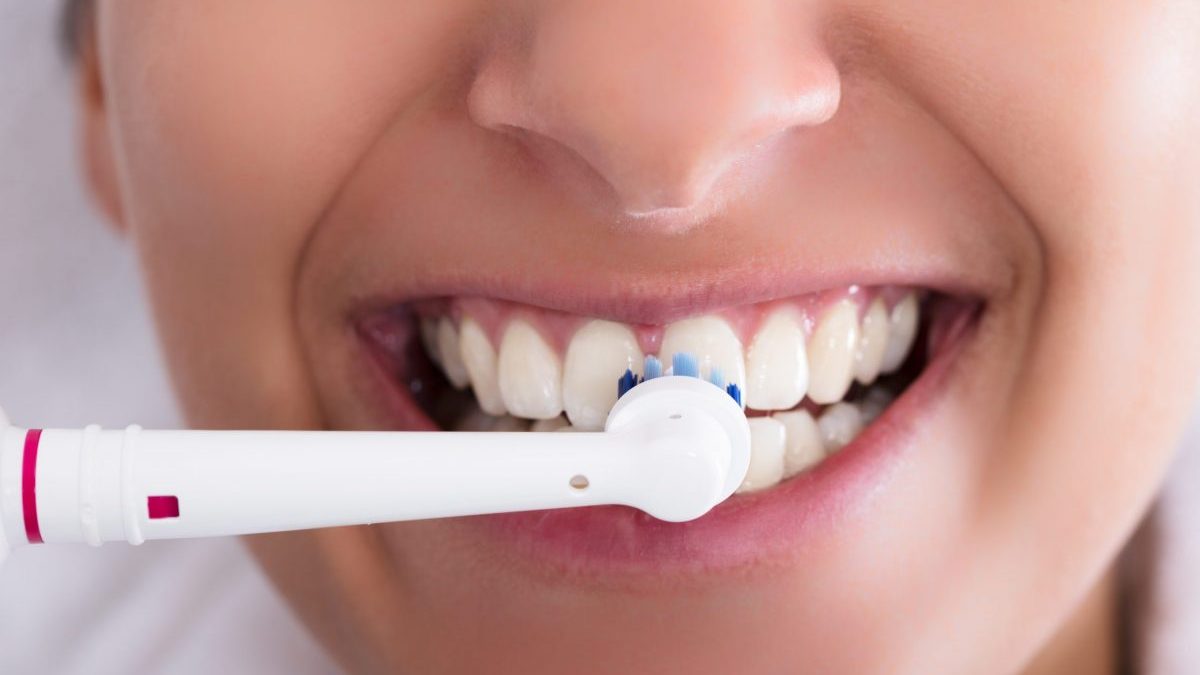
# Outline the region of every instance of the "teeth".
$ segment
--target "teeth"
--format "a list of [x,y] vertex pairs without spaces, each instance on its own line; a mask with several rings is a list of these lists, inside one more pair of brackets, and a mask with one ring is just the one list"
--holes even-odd
[[785,430],[783,423],[769,417],[756,417],[748,419],[751,436],[751,456],[750,463],[745,479],[737,491],[744,492],[760,490],[774,486],[782,480],[784,472]]
[[502,398],[497,377],[496,353],[482,328],[472,319],[464,316],[460,328],[460,356],[469,375],[474,395],[482,410],[491,415],[504,415],[507,410]]
[[569,427],[569,422],[561,415],[556,417],[547,419],[540,419],[534,422],[530,427],[530,431],[537,432],[547,432],[563,430]]
[[508,415],[493,418],[492,426],[488,431],[509,432],[521,432],[528,431],[530,427],[529,421]]
[[818,425],[810,413],[804,410],[782,413],[777,413],[771,416],[780,422],[786,430],[786,447],[784,457],[784,477],[789,478],[820,462],[825,457],[825,448]]
[[476,406],[469,406],[468,410],[463,413],[453,424],[453,431],[525,431],[529,426],[528,421],[522,420],[506,415],[494,416],[486,413]]
[[572,425],[583,430],[602,430],[606,418],[617,399],[617,378],[628,368],[640,376],[642,369],[643,355],[633,331],[624,325],[607,321],[593,320],[581,328],[573,337],[568,348],[565,361],[562,389],[563,405]]
[[517,416],[532,419],[546,419],[558,416],[562,411],[562,368],[559,358],[536,330],[524,320],[516,319],[510,322],[501,341],[497,368],[500,393],[504,403],[510,413]]
[[881,368],[883,373],[890,373],[896,371],[903,363],[910,351],[917,333],[919,314],[919,306],[915,294],[909,293],[891,312],[889,323],[889,336]]
[[440,357],[441,365],[448,379],[456,389],[464,389],[470,382],[470,377],[461,356],[459,335],[451,320],[447,317],[443,317],[438,323],[436,336],[437,352]]
[[809,375],[808,396],[817,404],[829,404],[841,400],[848,390],[854,375],[855,353],[859,340],[859,323],[855,303],[844,299],[832,307],[821,320],[813,335],[808,351]]
[[857,436],[864,426],[863,416],[857,405],[851,403],[841,402],[830,407],[822,414],[817,423],[827,453],[834,453],[848,444]]
[[873,387],[867,391],[865,396],[859,405],[862,413],[863,421],[864,426],[869,425],[882,414],[885,409],[893,403],[893,396],[890,392],[878,387]]
[[[701,376],[738,385],[748,408],[773,412],[771,416],[749,418],[752,447],[751,465],[739,492],[763,490],[810,468],[849,443],[891,403],[892,393],[872,384],[882,374],[900,367],[915,341],[919,320],[917,294],[909,294],[889,312],[883,299],[874,299],[859,319],[859,306],[850,298],[829,306],[806,341],[805,318],[796,306],[775,307],[765,318],[744,356],[741,342],[726,320],[713,314],[679,321],[665,327],[658,356],[667,365],[677,353],[694,355]],[[428,353],[456,387],[472,386],[478,406],[452,424],[458,430],[565,432],[600,430],[616,399],[617,379],[626,368],[641,376],[646,359],[633,327],[599,319],[582,324],[561,358],[528,319],[514,318],[507,323],[496,350],[478,322],[465,315],[457,329],[450,317],[419,319],[419,335]],[[856,380],[867,388],[858,403],[841,401]],[[806,396],[825,410],[819,417],[798,406]]]
[[855,355],[855,377],[858,382],[868,385],[874,382],[880,372],[887,345],[890,318],[882,299],[877,299],[872,302],[863,318],[860,338]]
[[431,317],[424,317],[420,319],[419,326],[420,338],[426,354],[432,362],[440,366],[442,362],[441,356],[438,344],[438,337],[439,321]]
[[787,410],[798,404],[804,397],[809,383],[809,371],[805,343],[805,334],[798,315],[795,311],[779,310],[768,317],[753,340],[746,359],[746,376],[745,399],[747,407],[762,410]]
[[695,355],[701,365],[701,376],[707,379],[713,369],[718,369],[726,383],[736,384],[740,390],[745,391],[746,372],[740,340],[725,321],[715,316],[703,316],[672,323],[665,329],[660,355],[664,363],[669,363],[674,354],[688,352]]

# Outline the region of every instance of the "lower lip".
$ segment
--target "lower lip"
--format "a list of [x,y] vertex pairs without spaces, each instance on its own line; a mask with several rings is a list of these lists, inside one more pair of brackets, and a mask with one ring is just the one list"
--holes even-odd
[[576,577],[628,581],[726,573],[766,563],[780,563],[801,555],[806,547],[833,534],[851,535],[852,521],[867,518],[910,449],[915,446],[923,420],[928,419],[941,401],[946,382],[972,330],[964,324],[944,341],[922,373],[890,407],[853,442],[812,469],[761,493],[734,495],[701,518],[685,523],[666,523],[628,506],[583,507],[457,518],[443,522],[462,528],[472,540],[484,543],[512,560],[525,561]]
[[921,421],[936,408],[948,376],[964,341],[965,331],[930,362],[922,374],[886,412],[848,446],[810,470],[762,493],[733,496],[699,519],[685,523],[667,523],[625,506],[586,507],[459,518],[465,526],[492,544],[562,572],[596,578],[649,576],[655,577],[722,573],[799,556],[808,544],[836,531],[845,534],[851,520],[869,515],[872,503],[877,501],[909,449],[914,447]]

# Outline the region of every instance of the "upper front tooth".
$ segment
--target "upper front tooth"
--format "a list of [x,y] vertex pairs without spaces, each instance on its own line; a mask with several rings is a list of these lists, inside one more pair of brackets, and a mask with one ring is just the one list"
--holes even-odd
[[565,360],[562,391],[563,405],[572,425],[583,430],[602,430],[607,415],[617,400],[617,380],[627,368],[640,375],[644,357],[633,330],[622,324],[594,319],[577,331],[571,340]]
[[782,423],[769,417],[754,417],[748,419],[751,437],[751,456],[750,463],[745,479],[737,491],[744,492],[765,489],[773,486],[781,481],[784,475],[785,429]]
[[559,358],[532,325],[522,319],[514,319],[509,324],[502,338],[498,361],[499,388],[504,403],[511,414],[532,419],[545,419],[558,416],[562,411],[562,368]]
[[872,302],[863,318],[861,334],[855,357],[855,377],[861,384],[870,384],[878,377],[888,343],[889,319],[888,313],[882,299],[877,299]]
[[918,327],[919,307],[915,294],[911,293],[892,309],[889,322],[889,337],[881,367],[883,373],[892,373],[901,366],[908,355],[915,339]]
[[835,452],[851,442],[861,431],[864,425],[862,414],[857,405],[846,402],[840,402],[827,409],[821,416],[817,422],[827,453]]
[[486,334],[478,323],[469,317],[464,317],[461,323],[459,340],[460,354],[465,368],[469,375],[473,392],[478,403],[482,410],[490,415],[502,415],[508,412],[500,392],[497,374],[496,354]]
[[772,417],[782,423],[786,431],[786,447],[784,459],[784,477],[791,477],[817,463],[825,456],[824,442],[816,422],[808,411],[803,410],[772,414]]
[[458,389],[463,389],[469,384],[470,378],[462,358],[458,331],[448,317],[442,317],[438,324],[436,337],[437,341],[437,350],[440,356],[442,369],[453,386]]
[[859,339],[859,324],[856,305],[848,299],[837,302],[821,319],[813,335],[808,349],[809,377],[808,395],[815,403],[826,404],[838,401],[845,395],[853,379],[855,363],[854,358]]
[[787,410],[798,404],[804,398],[809,382],[809,373],[805,342],[805,334],[798,315],[794,310],[781,309],[769,316],[760,328],[751,345],[746,358],[746,378],[745,399],[747,407],[762,410]]
[[710,374],[702,369],[706,364],[710,369],[719,369],[725,382],[737,385],[740,390],[745,391],[746,373],[741,342],[728,324],[717,316],[703,316],[671,323],[664,331],[660,354],[663,361],[669,363],[674,354],[686,352],[695,355],[702,367],[701,375],[706,377]]

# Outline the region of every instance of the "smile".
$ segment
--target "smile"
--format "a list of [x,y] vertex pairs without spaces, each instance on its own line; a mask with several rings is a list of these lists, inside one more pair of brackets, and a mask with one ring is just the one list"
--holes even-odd
[[662,322],[624,322],[475,296],[425,298],[388,307],[359,320],[358,332],[372,359],[407,410],[396,419],[420,417],[420,426],[460,431],[599,431],[618,396],[618,381],[627,370],[636,379],[668,373],[675,353],[694,354],[700,377],[738,390],[752,431],[751,466],[738,494],[698,521],[684,525],[662,523],[627,507],[590,507],[467,519],[540,557],[551,556],[575,568],[595,565],[657,568],[686,560],[703,540],[705,567],[727,567],[766,555],[776,546],[743,535],[786,518],[788,531],[804,523],[799,514],[822,513],[860,489],[868,492],[909,439],[908,430],[938,393],[937,383],[978,314],[978,301],[905,285],[848,286],[806,295],[712,309]]

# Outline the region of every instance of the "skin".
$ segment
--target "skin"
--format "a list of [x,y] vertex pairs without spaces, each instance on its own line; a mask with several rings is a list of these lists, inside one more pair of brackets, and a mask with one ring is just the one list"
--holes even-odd
[[814,270],[807,284],[906,280],[915,268],[948,279],[987,304],[947,398],[916,430],[916,451],[871,503],[786,557],[747,570],[644,585],[625,579],[585,582],[537,568],[458,522],[431,522],[258,537],[249,545],[318,639],[354,672],[564,671],[738,672],[1104,672],[1113,670],[1114,585],[1107,570],[1156,493],[1192,399],[1200,363],[1200,317],[1177,306],[1200,291],[1200,206],[1193,183],[1200,167],[1200,4],[1158,0],[1143,2],[655,2],[175,2],[100,2],[84,36],[79,82],[84,158],[97,199],[138,250],[174,381],[190,423],[201,428],[389,428],[391,420],[361,382],[348,317],[371,303],[451,288],[462,278],[545,300],[548,289],[622,285],[632,314],[656,292],[696,297],[720,280],[783,270]]

